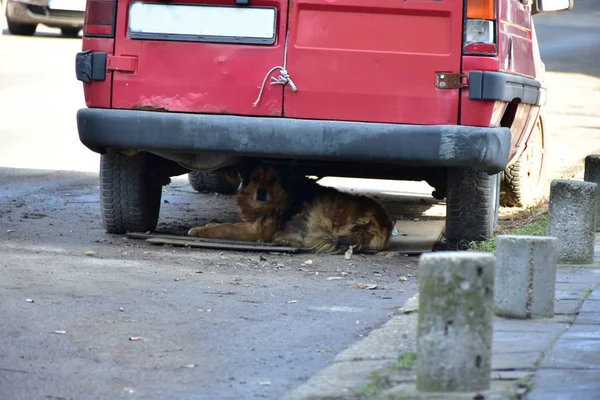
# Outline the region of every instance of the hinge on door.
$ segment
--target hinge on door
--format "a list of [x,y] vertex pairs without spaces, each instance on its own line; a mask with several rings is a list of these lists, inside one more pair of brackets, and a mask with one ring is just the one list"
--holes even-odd
[[122,56],[108,55],[107,60],[107,70],[119,71],[124,72],[130,72],[132,73],[136,71],[137,67],[138,57],[132,56]]
[[437,72],[436,75],[436,87],[439,89],[460,89],[468,87],[468,76],[464,74],[460,73],[451,73]]

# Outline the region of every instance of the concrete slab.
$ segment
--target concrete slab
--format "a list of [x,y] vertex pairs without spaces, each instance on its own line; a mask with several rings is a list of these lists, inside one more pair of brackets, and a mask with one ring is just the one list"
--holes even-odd
[[566,332],[561,336],[561,340],[600,340],[600,324],[596,325],[575,324]]
[[594,287],[594,284],[598,281],[595,277],[587,282],[585,281],[561,282],[557,282],[556,289],[560,291],[567,291],[579,296],[580,298],[588,291]]
[[[586,300],[583,304],[580,310],[580,314],[583,313],[600,313],[600,301],[594,301]],[[598,319],[598,323],[600,324],[600,319]]]
[[492,381],[489,390],[477,392],[438,393],[434,392],[421,392],[417,390],[415,384],[406,384],[398,385],[388,390],[383,391],[378,398],[385,399],[429,399],[460,400],[471,400],[475,398],[479,395],[488,400],[507,400],[513,398],[516,389],[513,381]]
[[494,356],[501,354],[511,354],[525,352],[542,352],[548,349],[557,339],[560,333],[551,332],[549,333],[537,333],[534,338],[519,332],[494,332],[493,338],[492,351]]
[[600,289],[596,289],[592,291],[592,293],[588,296],[587,300],[600,301]]
[[575,324],[583,324],[596,325],[600,324],[600,312],[580,312],[575,320]]
[[513,380],[525,379],[532,376],[533,372],[527,369],[522,370],[509,370],[503,371],[505,370],[491,371],[491,380],[508,380],[515,381]]
[[503,353],[493,353],[491,366],[492,370],[533,370],[534,366],[541,355],[541,353],[537,351],[530,351],[532,352],[510,353],[511,354]]
[[552,319],[556,322],[559,323],[572,324],[575,319],[576,315],[568,314],[569,315],[566,314],[562,315],[554,315],[556,316]]
[[544,359],[541,364],[541,368],[570,369],[581,369],[588,370],[593,369],[600,370],[600,340],[564,340],[561,338],[554,346],[551,351]]
[[396,317],[379,329],[373,331],[365,338],[337,355],[334,362],[368,360],[396,360],[406,351],[416,351],[416,336],[418,317],[417,313],[404,316]]
[[572,288],[564,288],[560,287],[565,283],[557,283],[557,287],[555,293],[555,298],[561,300],[581,300],[585,292],[585,287],[575,289],[571,287]]
[[600,279],[600,269],[586,268],[583,266],[579,266],[575,267],[570,265],[559,264],[560,269],[557,270],[557,283],[568,283],[581,282],[589,285],[590,281],[594,280],[599,281]]
[[[598,257],[594,252],[594,256],[597,261],[595,261],[589,264],[561,264],[557,265],[557,269],[569,269],[576,268],[582,270],[590,269],[591,270],[595,270],[600,269],[600,257]],[[597,251],[598,254],[600,254],[600,251]]]
[[379,370],[383,370],[387,367],[392,364],[392,361],[358,361],[356,362],[345,362],[335,363],[321,371],[304,384],[283,398],[283,400],[316,399],[336,399],[341,398],[357,391],[363,386],[367,385],[375,372]]
[[521,332],[526,333],[537,332],[556,333],[560,333],[567,329],[569,325],[566,323],[556,321],[556,318],[550,319],[523,320],[521,319],[507,319],[496,317],[494,320],[494,335],[497,332]]
[[578,311],[581,305],[582,301],[579,299],[564,299],[560,300],[555,301],[554,309],[555,315],[575,315]]
[[570,400],[598,400],[600,391],[600,370],[575,370],[553,369],[540,369],[533,380],[533,389],[528,395],[527,400],[547,400],[551,399]]

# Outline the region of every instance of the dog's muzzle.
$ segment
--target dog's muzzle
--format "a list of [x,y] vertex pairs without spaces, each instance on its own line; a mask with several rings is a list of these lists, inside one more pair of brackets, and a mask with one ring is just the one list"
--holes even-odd
[[261,189],[257,189],[256,194],[256,201],[260,201],[263,202],[268,200],[268,194],[266,189],[265,189],[259,188]]

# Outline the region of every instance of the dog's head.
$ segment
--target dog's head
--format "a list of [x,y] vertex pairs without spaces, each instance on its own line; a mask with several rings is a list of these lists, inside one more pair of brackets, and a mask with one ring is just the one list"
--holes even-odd
[[260,207],[268,207],[272,205],[276,207],[286,205],[289,198],[289,191],[287,185],[288,176],[282,172],[280,168],[273,166],[261,164],[247,169],[242,175],[242,182],[239,190],[240,194]]

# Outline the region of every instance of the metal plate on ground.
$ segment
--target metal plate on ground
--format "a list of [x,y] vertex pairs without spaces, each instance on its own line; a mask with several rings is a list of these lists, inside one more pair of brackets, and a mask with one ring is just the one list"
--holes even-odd
[[398,234],[392,237],[389,243],[389,251],[399,252],[413,255],[431,251],[436,242],[441,238],[445,224],[445,220],[438,220],[397,220],[395,226]]
[[255,251],[276,252],[295,253],[299,251],[297,248],[277,245],[273,243],[264,243],[248,241],[212,239],[187,236],[166,235],[146,233],[133,232],[125,234],[127,237],[137,239],[145,239],[146,242],[153,244],[167,244],[176,246],[239,251]]
[[[178,246],[239,251],[255,251],[295,253],[301,251],[297,248],[282,246],[272,243],[264,243],[248,241],[212,239],[183,236],[142,233],[135,232],[126,234],[128,238],[143,239],[152,244],[168,244]],[[391,238],[388,251],[399,252],[412,255],[430,251],[443,232],[444,220],[427,220],[423,221],[403,220],[397,220],[395,226],[399,234]]]

